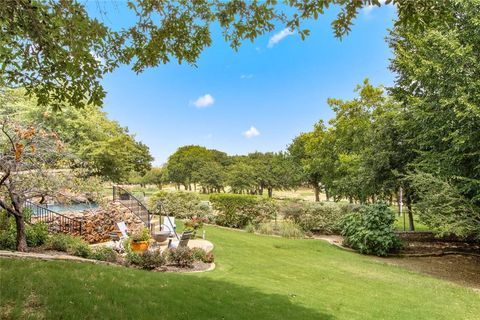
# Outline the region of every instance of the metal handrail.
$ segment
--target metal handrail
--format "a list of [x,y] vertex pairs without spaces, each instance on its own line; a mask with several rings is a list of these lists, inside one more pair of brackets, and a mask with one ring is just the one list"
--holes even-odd
[[116,193],[116,189],[123,191],[126,195],[127,193],[128,197],[134,200],[138,207],[143,209],[147,216],[147,221],[144,221],[144,219],[130,207],[124,204],[120,198],[119,202],[128,209],[139,218],[146,224],[148,228],[150,228],[151,220],[150,218],[151,214],[149,210],[145,207],[145,205],[128,191],[123,188],[119,186],[113,186],[113,200],[115,201],[117,197],[116,198],[117,191]]
[[[147,212],[148,216],[148,222],[146,223],[148,228],[150,229],[151,225],[151,220],[150,216],[153,215],[145,206],[145,205],[132,194],[127,190],[119,186],[113,186],[113,200],[115,201],[117,197],[117,194],[116,189],[118,189],[122,191],[127,194],[127,195],[138,203],[140,207],[144,209]],[[170,225],[173,225],[171,220],[169,216],[162,203],[160,201],[160,218],[161,216],[162,209],[166,214],[166,216],[170,223]],[[134,214],[141,219],[143,218],[138,215],[138,214],[134,212],[134,210],[121,201],[119,201],[122,205],[128,209]],[[179,239],[178,235],[174,229],[173,231],[174,233],[176,238]]]
[[[82,235],[82,229],[83,221],[78,219],[72,218],[54,211],[43,206],[32,202],[27,200],[25,204],[27,208],[32,209],[32,216],[30,218],[30,223],[32,217],[38,218],[40,222],[45,222],[48,226],[53,220],[59,221],[61,231],[67,230],[71,232],[76,230],[76,225],[78,225],[78,229],[79,235]],[[68,224],[69,226],[68,228],[64,227]],[[34,211],[33,209],[38,208]]]

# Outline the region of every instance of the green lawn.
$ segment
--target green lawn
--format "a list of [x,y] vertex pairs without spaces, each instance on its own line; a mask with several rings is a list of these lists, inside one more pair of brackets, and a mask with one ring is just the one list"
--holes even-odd
[[[418,215],[414,215],[414,223],[415,231],[430,231],[430,228],[424,224],[419,221],[419,219]],[[395,228],[396,230],[403,231],[404,229],[404,220],[403,216],[400,216],[396,215]],[[409,232],[409,227],[408,216],[406,216],[405,219],[405,230]]]
[[125,268],[66,262],[0,259],[0,296],[1,318],[96,319],[321,319],[480,319],[480,294],[470,289],[388,265],[375,259],[344,251],[319,240],[292,240],[207,227],[207,237],[214,242],[217,266],[216,271],[197,274],[156,273]]

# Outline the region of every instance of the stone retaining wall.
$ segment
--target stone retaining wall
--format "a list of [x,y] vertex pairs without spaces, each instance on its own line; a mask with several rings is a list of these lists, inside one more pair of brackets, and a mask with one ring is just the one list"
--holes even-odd
[[[117,202],[109,202],[106,206],[93,209],[88,209],[80,212],[64,214],[77,220],[83,220],[81,237],[89,243],[95,243],[109,241],[111,240],[110,233],[118,230],[117,223],[123,221],[125,222],[130,233],[134,233],[145,227],[144,223],[127,208]],[[60,217],[56,217],[57,221],[54,220],[52,229],[55,230],[55,224],[59,225],[59,221]],[[76,231],[70,233],[76,236],[80,235],[77,229]]]

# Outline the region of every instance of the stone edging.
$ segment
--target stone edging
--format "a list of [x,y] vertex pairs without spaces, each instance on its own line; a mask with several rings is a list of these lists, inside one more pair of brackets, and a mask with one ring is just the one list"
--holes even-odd
[[[29,259],[35,259],[47,261],[57,260],[62,261],[69,261],[94,264],[114,266],[117,267],[124,267],[124,266],[114,263],[99,260],[89,259],[73,256],[61,254],[59,255],[55,255],[39,253],[0,250],[0,258],[6,258]],[[172,273],[198,273],[212,271],[216,268],[216,263],[211,263],[209,268],[205,270],[201,270],[191,271],[169,272]]]
[[[437,257],[449,255],[467,255],[480,257],[480,254],[467,252],[457,251],[447,251],[443,252],[421,253],[416,254],[414,253],[407,254],[409,253],[399,254],[389,254],[385,257]],[[342,245],[329,240],[330,239],[322,238],[318,237],[313,239],[318,240],[322,240],[327,242],[341,249],[351,252],[360,253],[356,250],[346,247]]]
[[120,265],[113,263],[99,260],[89,259],[73,256],[61,254],[57,255],[53,255],[40,253],[24,252],[12,251],[0,250],[0,257],[18,258],[22,259],[27,258],[43,260],[55,260],[68,261],[81,262],[95,264],[100,264],[114,266],[120,266]]

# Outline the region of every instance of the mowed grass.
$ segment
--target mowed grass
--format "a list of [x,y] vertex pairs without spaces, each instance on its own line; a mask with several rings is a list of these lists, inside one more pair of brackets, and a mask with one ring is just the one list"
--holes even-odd
[[319,240],[295,240],[257,235],[207,226],[207,237],[215,244],[216,270],[211,272],[190,274],[168,273],[156,273],[119,267],[52,261],[0,259],[0,296],[1,318],[94,319],[480,319],[480,294],[470,289],[430,277],[410,272],[368,257],[344,251]]

